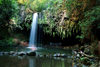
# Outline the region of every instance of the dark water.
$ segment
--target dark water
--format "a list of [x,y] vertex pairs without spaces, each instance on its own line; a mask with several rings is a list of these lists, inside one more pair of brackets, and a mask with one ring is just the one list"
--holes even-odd
[[[0,67],[72,67],[72,66],[71,51],[67,50],[58,49],[52,48],[38,48],[37,52],[36,50],[37,54],[44,55],[48,54],[52,54],[52,55],[56,53],[65,53],[69,56],[65,58],[57,57],[44,57],[38,56],[32,57],[26,56],[20,57],[22,56],[7,56],[9,55],[5,56],[0,56]],[[22,51],[26,51],[28,50],[22,49],[20,50]]]
[[72,60],[67,58],[66,59],[64,58],[50,58],[36,57],[26,57],[28,56],[24,57],[12,56],[0,56],[0,67],[72,67]]
[[[0,56],[0,67],[88,67],[83,65],[80,66],[74,63],[72,56],[72,50],[67,50],[52,48],[38,48],[38,50],[36,52],[37,55],[40,54],[38,55],[42,55],[43,56],[35,56],[31,57],[33,56],[8,56],[10,55],[4,56],[6,55]],[[67,55],[67,57],[63,58],[65,57],[49,57],[51,56],[47,57],[44,56],[44,58],[43,55],[55,55],[53,54],[58,53],[64,54],[63,53]],[[22,51],[27,51],[29,50],[23,49],[19,50]]]

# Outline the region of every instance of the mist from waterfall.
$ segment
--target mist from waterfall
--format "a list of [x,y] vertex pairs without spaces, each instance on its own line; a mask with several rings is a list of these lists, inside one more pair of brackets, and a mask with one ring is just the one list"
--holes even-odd
[[36,35],[37,30],[38,18],[38,13],[34,13],[33,15],[31,28],[30,37],[29,43],[29,47],[36,47],[36,37],[37,33]]

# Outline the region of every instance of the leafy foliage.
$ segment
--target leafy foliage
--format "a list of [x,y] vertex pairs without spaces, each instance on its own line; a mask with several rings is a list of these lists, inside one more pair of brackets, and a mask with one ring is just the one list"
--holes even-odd
[[[66,2],[66,1],[59,0],[61,1],[57,0],[54,2],[55,1],[48,2],[50,3],[48,8],[44,11],[43,16],[44,14],[44,19],[41,21],[40,19],[40,24],[45,24],[48,26],[44,26],[44,31],[47,33],[49,33],[54,36],[57,35],[62,37],[63,38],[68,37],[72,35],[74,35],[72,34],[78,32],[78,30],[74,30],[78,27],[76,27],[76,23],[69,18],[71,18],[70,15],[70,9],[69,11],[67,6],[66,8],[66,4],[71,4]],[[52,7],[51,5],[52,3]]]
[[46,24],[46,26],[44,26],[44,31],[47,33],[51,33],[49,34],[56,36],[54,35],[58,35],[62,37],[62,38],[72,36],[72,35],[77,33],[81,31],[80,35],[81,34],[83,35],[79,36],[75,35],[79,38],[83,39],[88,36],[84,36],[89,34],[85,34],[87,33],[88,30],[88,32],[91,31],[88,27],[92,26],[90,25],[95,23],[92,23],[97,20],[99,17],[99,6],[98,8],[94,7],[95,8],[91,9],[96,3],[96,1],[94,0],[90,1],[90,0],[66,0],[62,1],[62,0],[60,1],[56,0],[55,2],[53,1],[49,2],[52,3],[52,6],[49,6],[44,12],[44,19],[41,21],[40,19],[40,24]]
[[[48,8],[43,12],[44,18],[45,19],[40,20],[40,24],[44,24],[48,25],[44,27],[44,31],[47,33],[51,33],[50,34],[55,36],[55,34],[59,33],[55,30],[57,30],[57,26],[60,18],[62,17],[58,16],[57,15],[62,11],[59,9],[62,4],[60,3],[63,3],[58,1],[58,0],[55,1],[50,1],[48,5]],[[53,6],[53,7],[52,8],[52,6]],[[57,11],[58,10],[60,11]],[[58,18],[59,18],[59,19],[58,20]]]
[[[95,6],[97,7],[93,7],[92,9],[85,12],[85,16],[84,16],[83,20],[78,23],[81,29],[81,33],[82,32],[80,37],[83,39],[90,36],[91,33],[91,36],[91,37],[95,35],[92,34],[94,29],[95,31],[97,27],[97,29],[100,29],[100,23],[99,22],[95,22],[100,19],[100,6]],[[94,27],[94,26],[98,26],[95,28]],[[93,39],[93,38],[92,37],[92,39]]]
[[18,8],[16,0],[0,0],[0,27],[8,26],[9,24],[10,19],[16,15],[16,12]]
[[[35,12],[40,12],[46,8],[47,6],[47,4],[46,4],[48,0],[34,0],[33,3],[32,3],[28,6]],[[34,6],[33,7],[33,5],[34,5]]]
[[33,12],[40,12],[45,9],[47,9],[45,8],[49,5],[47,5],[49,0],[18,0],[19,3],[25,5],[27,9],[28,8]]
[[14,38],[9,37],[11,38],[5,38],[7,39],[0,40],[0,46],[2,46],[9,45],[9,46],[13,44],[14,44],[13,39]]

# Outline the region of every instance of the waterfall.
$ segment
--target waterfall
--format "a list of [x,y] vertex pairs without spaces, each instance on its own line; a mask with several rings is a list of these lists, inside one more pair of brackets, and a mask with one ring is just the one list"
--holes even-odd
[[30,37],[29,43],[29,47],[36,47],[36,37],[37,33],[36,35],[37,29],[38,17],[38,13],[34,13],[33,15],[31,28]]

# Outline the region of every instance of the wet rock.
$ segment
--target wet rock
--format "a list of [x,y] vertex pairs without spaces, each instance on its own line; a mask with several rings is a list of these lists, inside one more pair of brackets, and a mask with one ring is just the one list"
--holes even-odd
[[46,57],[47,57],[51,56],[47,54]]
[[44,57],[44,55],[40,54],[39,57]]
[[43,57],[46,57],[46,54],[44,54]]
[[9,55],[9,52],[4,52],[4,55]]
[[18,52],[18,55],[21,56],[26,55],[26,52],[21,51],[23,52]]
[[80,54],[75,55],[77,56],[78,59],[80,56]]
[[2,55],[4,55],[4,52],[1,52]]
[[61,54],[61,57],[67,57],[67,55],[65,54]]
[[67,57],[67,55],[65,54],[56,53],[58,54],[54,54],[53,57]]
[[14,51],[10,51],[9,54],[9,55],[13,55],[15,52]]
[[44,54],[39,54],[38,57],[46,57],[46,55]]
[[55,57],[57,57],[57,54],[52,55]]
[[55,54],[54,53],[53,57],[61,57],[61,54],[59,53]]
[[26,53],[28,54],[26,55],[31,56],[36,56],[36,52],[32,51]]
[[12,56],[17,56],[18,54],[18,52],[14,52],[16,53],[12,54]]
[[78,51],[74,50],[73,49],[73,54],[76,55],[77,55]]
[[3,54],[3,52],[0,52],[0,56],[4,55]]

